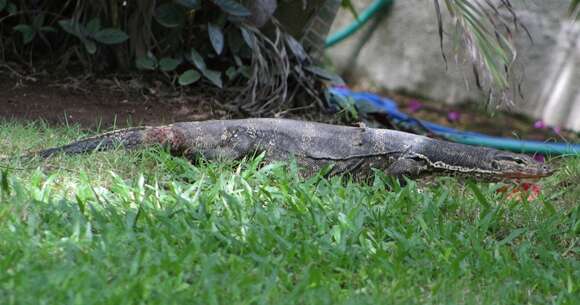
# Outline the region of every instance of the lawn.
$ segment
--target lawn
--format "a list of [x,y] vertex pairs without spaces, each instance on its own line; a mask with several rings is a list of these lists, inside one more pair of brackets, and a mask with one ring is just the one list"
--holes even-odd
[[354,183],[346,177],[300,179],[293,163],[262,165],[259,157],[237,163],[202,163],[194,165],[156,149],[128,153],[121,151],[69,157],[59,156],[47,161],[19,161],[12,157],[32,148],[37,149],[66,142],[84,134],[76,127],[54,129],[41,124],[26,125],[4,121],[0,126],[0,157],[4,157],[0,191],[0,304],[422,304],[580,304],[580,185],[580,158],[554,159],[560,169],[557,175],[539,182],[542,191],[539,197],[529,202],[497,191],[503,185],[465,182],[452,178],[439,178],[428,183],[411,182],[402,188],[380,173],[368,183]]

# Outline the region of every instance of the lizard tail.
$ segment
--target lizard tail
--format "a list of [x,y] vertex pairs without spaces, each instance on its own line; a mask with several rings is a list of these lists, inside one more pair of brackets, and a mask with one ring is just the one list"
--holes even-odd
[[126,149],[130,149],[138,147],[145,143],[148,131],[156,128],[152,127],[137,127],[135,128],[121,129],[105,133],[79,140],[69,144],[57,147],[46,149],[33,153],[28,157],[34,157],[47,158],[59,153],[68,154],[79,154],[97,151],[102,151],[111,150],[120,147]]

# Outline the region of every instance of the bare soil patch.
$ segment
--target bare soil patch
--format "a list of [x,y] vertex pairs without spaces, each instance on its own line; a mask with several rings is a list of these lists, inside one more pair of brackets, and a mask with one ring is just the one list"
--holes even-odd
[[39,78],[18,79],[0,74],[0,118],[26,121],[37,120],[43,120],[52,125],[67,124],[78,124],[86,128],[103,127],[107,128],[113,126],[121,127],[139,125],[155,125],[181,121],[204,120],[214,118],[227,118],[233,115],[215,105],[219,105],[218,96],[201,91],[194,94],[188,95],[164,88],[158,83],[147,84],[136,80],[120,80],[116,78],[98,79],[87,78],[83,79],[63,78],[59,79]]

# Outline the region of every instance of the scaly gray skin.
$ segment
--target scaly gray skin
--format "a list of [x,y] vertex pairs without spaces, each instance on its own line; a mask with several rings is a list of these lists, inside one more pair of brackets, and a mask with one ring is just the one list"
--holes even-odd
[[458,175],[486,181],[524,178],[533,179],[552,175],[553,169],[525,155],[437,140],[413,134],[390,130],[361,127],[352,127],[283,119],[245,119],[241,120],[221,120],[178,123],[166,126],[133,128],[115,131],[82,140],[63,146],[40,151],[36,155],[45,158],[57,153],[75,154],[101,150],[109,150],[121,145],[129,149],[157,144],[168,145],[173,154],[185,156],[192,160],[200,155],[209,160],[238,159],[258,153],[265,153],[265,161],[284,161],[294,157],[303,170],[302,174],[308,176],[316,173],[327,165],[332,165],[330,175],[351,174],[356,178],[372,177],[372,168],[382,170],[387,174],[398,177],[418,178],[428,175]]

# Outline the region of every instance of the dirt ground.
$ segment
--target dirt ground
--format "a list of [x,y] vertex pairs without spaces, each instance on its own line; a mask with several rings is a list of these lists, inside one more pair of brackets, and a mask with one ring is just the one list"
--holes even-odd
[[[0,73],[0,119],[14,119],[24,121],[43,120],[52,125],[77,124],[87,129],[98,128],[106,130],[115,127],[164,124],[173,122],[231,118],[237,116],[219,106],[224,97],[219,91],[206,88],[191,92],[177,92],[172,88],[168,88],[159,82],[119,77],[96,78],[88,76],[80,77],[57,77],[51,78],[49,74],[38,77],[15,77],[8,73]],[[416,99],[401,95],[384,93],[388,95],[398,103],[401,110],[406,111],[416,117],[460,129],[483,132],[492,135],[526,139],[576,142],[580,140],[580,134],[547,126],[540,126],[531,119],[507,113],[496,113],[492,115],[473,105],[466,105],[453,107],[432,101]]]
[[135,80],[120,80],[115,78],[99,79],[80,79],[66,78],[58,79],[38,78],[16,79],[0,74],[0,118],[28,121],[33,120],[43,120],[52,125],[67,124],[78,124],[86,128],[102,127],[107,128],[114,126],[119,127],[141,125],[155,125],[181,121],[206,120],[212,118],[226,118],[230,116],[227,112],[216,107],[216,102],[210,95],[199,92],[193,96],[171,93],[168,88],[163,88],[158,84],[148,84]]

